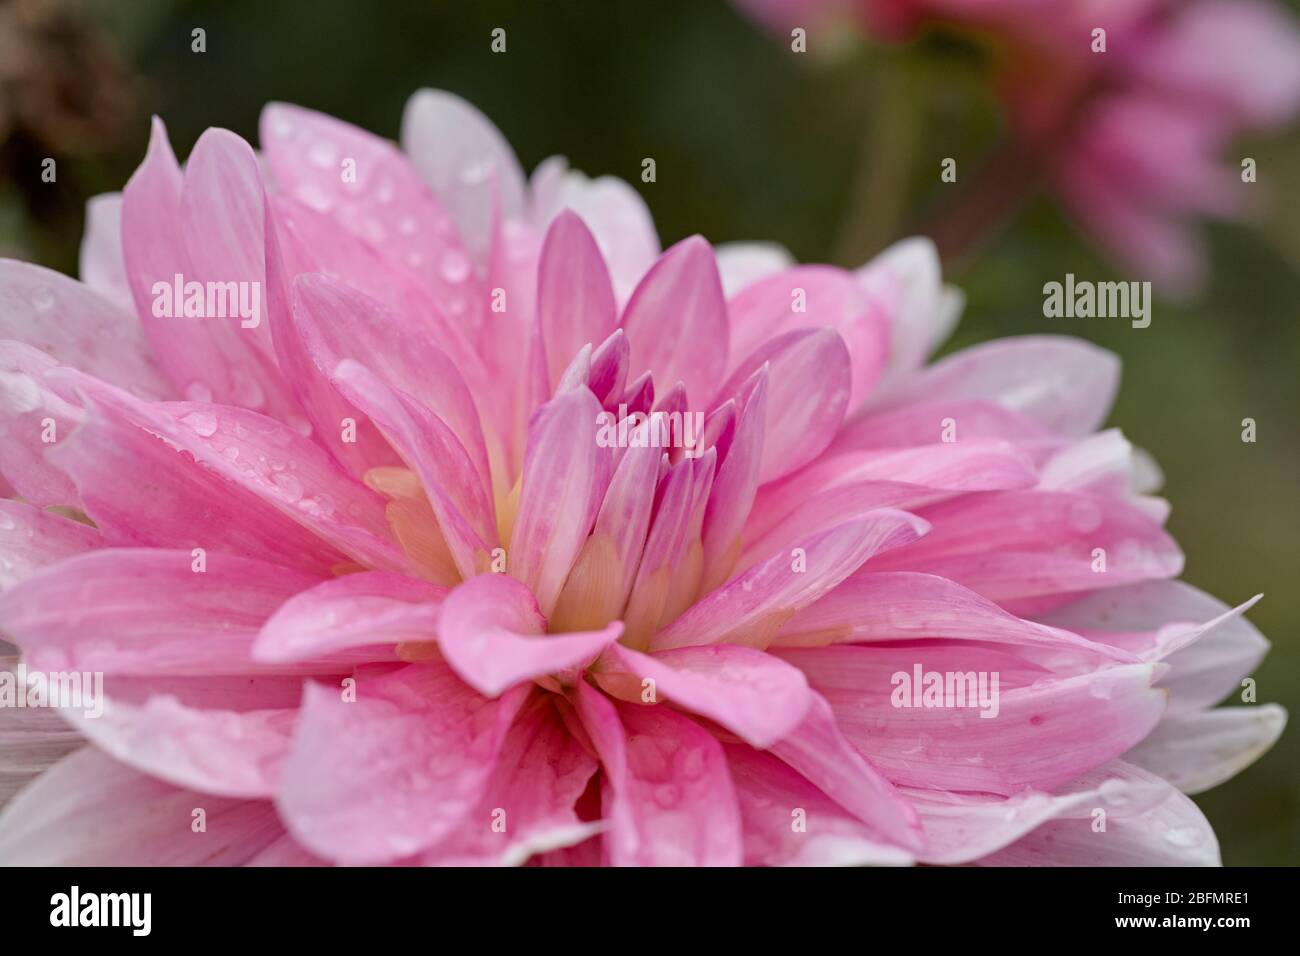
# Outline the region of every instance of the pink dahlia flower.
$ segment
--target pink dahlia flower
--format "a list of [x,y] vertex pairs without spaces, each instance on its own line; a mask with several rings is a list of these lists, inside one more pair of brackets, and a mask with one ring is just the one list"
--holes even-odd
[[[1195,222],[1202,217],[1237,218],[1249,212],[1255,186],[1243,186],[1242,154],[1223,161],[1230,145],[1244,134],[1275,129],[1291,121],[1300,109],[1300,31],[1284,9],[1266,0],[736,0],[757,18],[782,33],[796,24],[823,34],[853,23],[884,39],[902,39],[927,22],[990,35],[1000,56],[1001,82],[1018,154],[1004,175],[1027,184],[1026,168],[1034,171],[1106,252],[1175,296],[1193,290],[1205,276],[1203,240]],[[1094,51],[1096,29],[1105,30],[1105,52]],[[1264,180],[1273,178],[1266,169],[1250,174]]]
[[857,272],[792,264],[773,246],[712,247],[696,236],[661,252],[649,215],[631,187],[545,162],[528,182],[497,129],[455,96],[420,92],[403,118],[403,149],[324,115],[276,104],[263,113],[261,155],[229,131],[205,132],[181,169],[158,123],[147,157],[122,194],[92,202],[79,282],[22,262],[0,264],[2,470],[13,497],[0,503],[0,620],[28,675],[104,674],[104,711],[0,707],[0,860],[11,863],[214,864],[434,864],[1217,863],[1215,834],[1187,796],[1231,776],[1273,743],[1285,719],[1278,706],[1213,709],[1257,663],[1268,645],[1241,614],[1184,584],[1152,466],[1114,431],[1099,431],[1116,388],[1116,359],[1082,341],[1044,336],[994,342],[924,366],[961,309],[925,240],[903,242]]

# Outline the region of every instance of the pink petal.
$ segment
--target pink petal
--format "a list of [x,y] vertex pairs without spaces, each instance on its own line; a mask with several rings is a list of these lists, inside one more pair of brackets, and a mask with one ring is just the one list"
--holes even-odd
[[609,861],[616,866],[739,866],[743,858],[741,823],[734,789],[721,745],[698,725],[664,706],[616,705],[582,681],[577,686],[577,710],[600,758],[603,772],[602,812],[609,824],[604,841]]
[[1063,441],[1034,419],[984,400],[951,399],[933,402],[917,401],[900,407],[860,414],[842,428],[826,452],[830,455],[857,450],[908,447],[942,442],[951,422],[952,433],[959,442],[969,439],[1000,439],[1012,441],[1026,451],[1045,447],[1050,451],[1061,445]]
[[845,343],[836,332],[828,329],[800,329],[772,338],[741,362],[717,394],[724,399],[741,395],[749,378],[767,366],[769,379],[768,410],[759,479],[761,484],[772,481],[796,470],[811,461],[828,446],[843,421],[850,397],[851,361]]
[[[163,440],[171,455],[168,477],[183,485],[216,483],[262,505],[307,530],[355,560],[374,568],[403,569],[410,563],[396,545],[379,496],[344,473],[321,447],[278,421],[245,409],[190,402],[146,403],[71,370],[63,370],[56,380],[83,393],[112,423],[112,427],[131,426]],[[109,535],[100,517],[106,510],[113,519],[121,503],[111,490],[142,471],[140,463],[124,468],[101,486],[90,487],[86,479],[96,464],[86,460],[95,440],[78,449],[79,440],[60,450],[59,462],[86,488],[82,495],[104,496],[87,502],[87,511]],[[158,524],[157,505],[151,506],[146,519],[139,513],[113,520],[119,540],[141,533],[134,526]],[[210,506],[204,501],[185,501],[200,515]],[[191,481],[192,469],[186,455],[206,474]],[[177,488],[176,499],[192,494],[189,488]],[[151,487],[144,492],[150,499],[161,496]],[[151,458],[167,457],[168,452],[155,451]],[[195,541],[199,546],[212,546],[215,542]],[[149,475],[156,482],[163,476]]]
[[559,396],[539,409],[530,424],[518,510],[509,547],[508,568],[535,595],[543,615],[550,616],[571,569],[590,532],[609,480],[612,466],[608,450],[598,446],[595,436],[601,409],[590,392],[582,388]]
[[610,334],[617,324],[617,310],[607,268],[595,240],[585,224],[576,214],[565,210],[552,222],[542,247],[538,277],[537,310],[548,366],[550,383],[553,387],[574,355],[586,344],[601,344]]
[[[656,381],[668,385],[681,381],[697,407],[704,407],[713,396],[725,370],[728,353],[728,326],[727,309],[711,248],[705,240],[697,236],[683,240],[666,251],[647,272],[627,303],[621,321],[631,344],[631,374],[649,369]],[[683,348],[681,343],[691,343],[691,348]]]
[[9,340],[0,341],[0,440],[0,484],[37,506],[62,505],[81,506],[81,498],[71,478],[47,453],[74,432],[84,417],[73,396],[49,377],[49,373],[59,367],[46,353],[32,346]]
[[263,626],[252,651],[257,660],[269,663],[288,662],[310,659],[344,650],[369,648],[368,660],[394,659],[392,649],[375,645],[394,645],[407,641],[434,640],[439,607],[447,593],[446,589],[421,580],[385,572],[363,572],[328,580],[293,596],[278,609]]
[[714,483],[704,517],[702,532],[703,559],[702,588],[706,593],[724,582],[731,574],[741,548],[741,534],[750,516],[759,483],[766,429],[768,376],[763,373],[748,397]]
[[[781,760],[746,746],[732,744],[724,747],[740,807],[744,837],[744,861],[747,866],[812,866],[905,865],[912,861],[911,855],[883,839],[877,832],[851,815]],[[795,828],[798,821],[804,828]]]
[[193,572],[191,552],[139,548],[94,550],[38,572],[0,596],[0,615],[8,632],[23,648],[29,666],[48,671],[70,670],[138,674],[250,674],[269,669],[254,663],[250,655],[254,637],[272,611],[296,592],[318,583],[318,578],[296,570],[214,552],[206,555],[206,572]]
[[797,771],[823,793],[872,828],[886,841],[913,851],[924,847],[924,839],[916,813],[879,771],[852,746],[837,726],[837,720],[826,700],[814,692],[811,706],[801,725],[771,749],[771,753]]
[[461,575],[468,578],[484,567],[498,539],[492,500],[468,452],[447,425],[432,411],[408,395],[388,385],[367,368],[352,360],[342,361],[331,378],[349,400],[371,417],[419,477]]
[[597,767],[597,762],[567,729],[549,695],[535,698],[510,728],[479,807],[468,816],[457,832],[423,856],[425,865],[517,865],[534,854],[580,843],[601,830],[601,823],[583,822],[574,810]]
[[[650,649],[660,650],[697,644],[731,643],[757,647],[766,647],[783,624],[797,611],[820,599],[875,554],[913,541],[927,530],[925,524],[907,513],[883,510],[853,518],[803,540],[797,554],[779,553],[697,602],[694,606],[651,640]],[[797,570],[800,561],[807,565],[804,570]]]
[[1068,631],[1039,624],[1014,616],[993,603],[947,579],[933,575],[907,572],[863,572],[845,581],[820,600],[795,614],[780,630],[773,646],[817,646],[835,643],[894,642],[921,640],[972,641],[1082,652],[1099,657],[1131,662],[1137,658],[1124,650],[1089,641]]
[[482,698],[442,664],[419,664],[357,680],[355,701],[344,701],[339,690],[316,684],[306,685],[298,730],[291,753],[283,765],[282,788],[276,803],[292,835],[309,851],[336,862],[371,864],[399,859],[429,848],[456,831],[481,798],[495,766],[508,729],[528,692],[525,687],[497,702]]
[[647,655],[616,644],[605,652],[595,670],[600,685],[623,700],[641,701],[646,680],[653,682],[655,696],[716,721],[755,748],[764,749],[792,732],[804,719],[812,700],[802,673],[774,657],[749,648],[724,645],[682,648]]
[[67,558],[102,546],[102,537],[96,529],[18,501],[0,500],[0,590],[7,589],[39,570]]
[[[10,802],[0,817],[0,859],[15,866],[229,866],[244,863],[284,834],[270,802],[234,799],[180,789],[127,767],[93,748],[86,748],[60,762]],[[204,829],[196,831],[194,810],[203,810]]]
[[450,593],[443,604],[438,625],[438,643],[447,662],[460,677],[485,696],[494,698],[521,682],[588,665],[622,633],[622,622],[615,622],[601,631],[545,635],[545,620],[533,596],[516,579],[500,574],[484,574],[466,581]]

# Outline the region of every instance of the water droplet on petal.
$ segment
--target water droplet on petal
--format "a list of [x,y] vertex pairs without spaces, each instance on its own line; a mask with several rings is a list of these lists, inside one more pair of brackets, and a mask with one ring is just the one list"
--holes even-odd
[[216,433],[218,425],[215,415],[205,412],[191,412],[182,417],[180,421],[201,437],[210,437]]

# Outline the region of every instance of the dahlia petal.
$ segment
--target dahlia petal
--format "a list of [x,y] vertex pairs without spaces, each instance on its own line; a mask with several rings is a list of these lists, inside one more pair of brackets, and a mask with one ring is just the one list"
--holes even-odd
[[607,649],[594,670],[599,684],[623,699],[640,700],[646,680],[653,682],[655,696],[665,698],[674,705],[712,719],[756,748],[764,749],[792,732],[804,719],[812,699],[802,673],[779,659],[750,648],[721,645],[682,648],[646,655],[615,643]]
[[603,773],[602,812],[608,824],[604,839],[607,857],[614,866],[736,866],[743,861],[743,840],[736,796],[721,744],[693,721],[663,706],[616,705],[582,681],[577,686],[577,710],[601,760]]
[[715,255],[725,295],[730,299],[745,289],[751,284],[790,267],[794,264],[793,256],[779,243],[737,241],[718,244],[715,248]]
[[102,546],[102,537],[96,529],[21,502],[0,499],[0,590],[9,588],[38,570],[71,556]]
[[407,102],[401,122],[401,143],[404,152],[456,223],[458,233],[472,257],[480,263],[485,260],[489,246],[494,205],[499,204],[502,214],[515,219],[525,212],[525,180],[517,158],[502,134],[481,112],[461,98],[441,90],[420,89]]
[[35,573],[0,596],[0,615],[9,634],[22,646],[29,666],[48,671],[101,671],[111,674],[249,674],[271,670],[253,662],[250,653],[254,637],[271,612],[290,596],[319,582],[318,578],[297,570],[213,552],[207,555],[206,571],[195,573],[191,552],[135,548],[95,550]]
[[[1058,678],[1046,673],[1028,685],[999,690],[992,700],[997,708],[994,719],[981,719],[982,708],[894,706],[895,693],[907,690],[888,676],[899,671],[910,676],[918,662],[929,668],[926,648],[877,644],[782,650],[779,656],[803,670],[811,686],[829,701],[842,734],[871,757],[881,772],[897,785],[1010,795],[1027,787],[1050,789],[1125,752],[1149,733],[1164,713],[1166,694],[1153,686],[1157,664],[1116,665]],[[994,673],[1006,657],[989,654]],[[1077,732],[1082,725],[1089,729],[1084,737]],[[985,669],[964,667],[957,673]]]
[[1084,341],[1060,336],[1023,336],[998,340],[969,348],[943,359],[915,375],[888,396],[883,405],[890,408],[918,400],[987,400],[1032,417],[1056,432],[1068,436],[1083,436],[1096,430],[1107,417],[1118,387],[1119,361],[1113,354]]
[[948,433],[960,442],[969,439],[1010,440],[1024,450],[1042,455],[1059,447],[1064,441],[1031,417],[983,400],[952,399],[940,401],[916,401],[900,407],[858,414],[841,429],[826,452],[828,456],[857,450],[907,447],[943,441]]
[[782,625],[797,611],[818,600],[876,554],[917,539],[927,530],[924,522],[904,512],[881,510],[852,518],[832,528],[810,535],[790,554],[778,553],[702,599],[650,641],[652,651],[692,645],[729,643],[762,648],[769,644]]
[[47,375],[58,366],[45,352],[20,342],[0,340],[0,439],[0,482],[37,506],[62,505],[81,506],[81,499],[73,480],[45,453],[74,432],[83,417],[81,409],[68,401]]
[[830,328],[839,334],[850,357],[850,408],[857,407],[872,390],[884,366],[889,347],[889,325],[883,310],[867,298],[849,273],[827,266],[797,266],[752,284],[727,303],[731,321],[731,371],[770,339],[802,327]]
[[[1193,802],[1167,783],[1141,769],[1116,760],[1073,782],[1068,790],[1096,789],[1097,797],[1091,806],[1078,806],[1057,819],[1042,825],[1009,847],[978,861],[983,866],[1221,866],[1218,842],[1208,822]],[[1095,808],[1107,809],[1105,831],[1095,830]],[[1164,799],[1154,803],[1146,794],[1149,787],[1164,787]],[[1117,798],[1132,805],[1105,807]]]
[[854,748],[840,731],[830,705],[820,694],[813,692],[811,706],[798,728],[770,749],[771,753],[797,771],[819,790],[873,829],[886,841],[912,851],[920,850],[925,844],[920,821],[915,811],[884,776]]
[[[728,353],[728,313],[711,247],[701,236],[684,239],[663,253],[637,285],[624,310],[621,323],[628,336],[631,349],[631,372],[638,374],[647,368],[657,382],[669,384],[681,382],[698,407],[706,407],[725,370]],[[690,348],[683,348],[681,343],[690,343]]]
[[863,572],[846,580],[815,603],[794,614],[780,630],[772,646],[817,646],[835,643],[888,642],[923,640],[968,641],[1031,646],[1063,651],[1076,650],[1100,657],[1134,663],[1137,657],[1122,649],[1093,642],[1067,631],[1022,619],[950,580],[933,575],[908,572]]
[[617,309],[608,271],[595,240],[583,220],[571,211],[563,211],[551,223],[542,247],[538,277],[537,312],[548,365],[550,383],[554,387],[572,357],[585,345],[602,343],[614,330],[617,323]]
[[471,457],[449,427],[432,410],[383,381],[366,367],[352,360],[342,361],[331,378],[350,401],[372,418],[420,479],[462,578],[475,575],[498,541],[492,500]]
[[1219,708],[1168,717],[1160,723],[1150,735],[1124,756],[1125,760],[1160,776],[1185,793],[1195,795],[1219,785],[1250,765],[1271,748],[1281,734],[1288,720],[1284,707],[1271,705]]
[[491,479],[486,447],[475,402],[456,365],[446,353],[430,341],[429,328],[409,325],[375,300],[345,284],[322,274],[298,275],[293,284],[293,322],[317,368],[329,376],[346,357],[365,366],[389,386],[403,391],[443,420],[468,454],[484,487],[490,487]]
[[[11,801],[0,815],[0,859],[13,866],[231,866],[247,861],[284,834],[270,802],[235,799],[183,790],[127,767],[94,748],[86,748],[62,760]],[[204,828],[195,828],[200,809]]]
[[612,464],[609,449],[598,447],[595,434],[601,409],[589,390],[581,389],[558,396],[536,412],[530,425],[522,479],[522,490],[509,547],[508,568],[535,595],[543,616],[549,616],[555,607],[559,594],[590,532],[609,481]]
[[907,238],[895,243],[858,270],[854,276],[869,298],[881,304],[892,316],[888,350],[888,369],[880,388],[886,389],[922,365],[928,357],[954,330],[964,303],[960,291],[943,285],[941,265],[937,248],[931,239],[919,236]]
[[604,828],[600,822],[583,822],[573,810],[597,768],[597,762],[568,730],[550,700],[537,696],[511,726],[479,806],[450,838],[423,854],[424,865],[460,866],[471,865],[518,865],[535,854],[579,844]]
[[158,695],[138,705],[107,697],[99,715],[73,708],[62,708],[65,719],[103,752],[140,771],[177,786],[207,794],[245,798],[269,797],[274,794],[280,766],[289,749],[298,708],[238,712],[187,707],[169,695]]
[[394,659],[391,648],[380,648],[375,645],[394,645],[408,641],[432,641],[435,635],[439,606],[448,592],[445,588],[414,578],[379,571],[350,574],[326,581],[295,595],[277,609],[261,629],[253,649],[253,656],[261,662],[274,663],[307,660],[349,649],[369,648],[366,660]]
[[1167,787],[1160,781],[1123,781],[1110,777],[1103,786],[1071,787],[1058,796],[1030,789],[1004,798],[989,795],[903,788],[903,792],[916,808],[925,826],[928,844],[920,857],[922,862],[935,865],[957,865],[975,862],[1007,847],[1047,822],[1084,812],[1086,818],[1077,820],[1076,826],[1092,826],[1094,810],[1101,809],[1107,813],[1120,812],[1126,818],[1150,810],[1167,798]]
[[521,682],[590,664],[622,633],[622,623],[617,621],[600,631],[544,635],[546,623],[532,594],[517,580],[505,575],[488,573],[466,581],[451,592],[442,605],[438,626],[438,641],[445,660],[463,681],[491,699]]
[[767,418],[768,375],[764,373],[758,379],[747,399],[716,475],[704,516],[702,529],[703,567],[700,585],[704,594],[723,584],[732,573],[741,545],[741,534],[752,511],[760,479]]
[[1171,670],[1159,682],[1170,692],[1170,714],[1184,714],[1215,705],[1239,686],[1242,679],[1256,668],[1271,645],[1246,619],[1215,598],[1181,581],[1149,581],[1126,587],[1095,592],[1040,618],[1043,622],[1087,634],[1093,641],[1115,643],[1134,653],[1145,653],[1157,647],[1163,626],[1178,622],[1215,622],[1215,626],[1200,634],[1194,642],[1162,658]]
[[742,362],[717,394],[724,399],[740,395],[748,379],[767,366],[769,379],[767,405],[768,411],[760,470],[760,485],[795,471],[811,461],[829,445],[841,425],[850,398],[851,360],[843,339],[831,329],[799,329],[768,340]]
[[260,289],[264,276],[263,225],[264,197],[257,160],[248,144],[226,130],[208,130],[196,144],[182,178],[160,120],[155,122],[148,155],[123,191],[122,230],[124,257],[136,309],[159,365],[178,392],[188,397],[259,409],[286,420],[300,414],[274,362],[269,324],[263,322],[265,302],[250,317],[184,317],[183,302],[172,302],[173,315],[155,315],[158,286],[173,288],[178,274],[184,282],[215,283],[248,282],[250,291]]
[[252,867],[317,867],[328,866],[332,864],[307,850],[286,833],[247,860],[242,865]]
[[[186,452],[198,466],[303,527],[348,556],[368,566],[383,569],[405,569],[410,563],[395,545],[380,497],[344,472],[321,447],[280,422],[246,409],[195,402],[147,403],[71,370],[61,370],[50,378],[78,390],[106,414],[159,438],[178,460]],[[81,483],[85,482],[83,450],[76,468],[67,459],[77,453],[61,449],[65,468]],[[86,488],[82,494],[104,495],[103,488]],[[201,514],[206,503],[194,502]],[[87,511],[99,522],[87,500]],[[127,476],[117,475],[117,485]],[[138,464],[127,473],[138,472]]]
[[623,180],[608,175],[590,179],[580,172],[568,170],[560,157],[552,157],[537,167],[532,180],[534,226],[544,228],[562,209],[568,209],[579,215],[590,228],[609,271],[618,303],[626,303],[637,283],[662,250],[650,212],[637,190]]
[[467,258],[456,235],[454,225],[408,159],[388,141],[325,114],[283,103],[270,103],[263,109],[259,125],[263,151],[273,177],[291,197],[329,216],[379,251],[389,262],[410,272],[433,300],[446,309],[458,302],[463,313],[475,306],[475,314],[465,317],[475,323],[483,305]]
[[494,768],[507,731],[529,690],[522,688],[498,701],[488,701],[463,683],[445,665],[428,662],[357,680],[355,700],[345,702],[338,690],[309,682],[305,688],[297,733],[290,753],[282,767],[282,784],[276,804],[292,835],[309,851],[335,862],[369,864],[398,860],[427,849],[457,830],[479,801]]
[[109,299],[91,287],[52,270],[24,262],[0,259],[0,339],[14,339],[36,348],[62,365],[72,366],[149,398],[161,398],[169,396],[171,388],[151,359],[139,321],[127,307]]
[[121,237],[122,193],[104,193],[92,197],[86,202],[85,226],[79,253],[79,276],[86,285],[130,314],[134,315],[134,304],[126,271]]
[[1074,492],[1023,490],[973,494],[916,510],[934,528],[925,539],[878,558],[873,569],[921,571],[947,577],[1019,613],[1033,608],[1027,599],[1114,587],[1148,579],[1175,577],[1183,568],[1182,552],[1160,525],[1122,501]]
[[848,813],[781,760],[745,745],[723,745],[740,807],[744,837],[744,861],[746,866],[820,866],[907,865],[914,858],[908,853],[882,839],[878,833]]

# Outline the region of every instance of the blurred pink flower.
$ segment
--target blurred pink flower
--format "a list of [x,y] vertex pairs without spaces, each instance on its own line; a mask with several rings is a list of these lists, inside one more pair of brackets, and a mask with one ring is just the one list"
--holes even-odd
[[[1215,834],[1187,796],[1230,777],[1270,746],[1286,719],[1275,705],[1215,710],[1268,647],[1241,614],[1183,584],[1153,464],[1103,423],[1117,386],[1117,360],[1085,342],[1047,336],[998,341],[925,365],[961,311],[929,242],[910,239],[856,272],[791,264],[779,247],[682,241],[663,252],[644,204],[625,182],[585,178],[550,159],[527,182],[499,131],[461,99],[425,90],[408,105],[400,152],[386,141],[309,110],[274,104],[263,113],[261,157],[229,131],[205,132],[181,170],[158,123],[147,157],[122,194],[92,202],[79,282],[30,264],[0,262],[0,470],[16,496],[0,504],[0,619],[30,672],[104,672],[109,699],[100,718],[62,703],[73,734],[40,709],[0,708],[0,800],[26,785],[0,812],[0,862],[104,864],[437,864],[1218,863]],[[927,673],[994,681],[980,709],[900,691]],[[649,427],[699,413],[701,440],[655,447]],[[262,288],[259,309],[213,317],[210,282],[230,301]],[[603,426],[640,414],[613,442]]]
[[[1016,142],[1071,214],[1114,257],[1173,296],[1193,291],[1205,277],[1204,251],[1196,220],[1201,217],[1235,218],[1245,212],[1258,186],[1243,189],[1239,156],[1224,164],[1227,148],[1243,134],[1275,129],[1289,122],[1300,109],[1300,34],[1291,15],[1266,0],[852,0],[737,0],[772,28],[784,31],[798,24],[825,31],[852,22],[883,39],[904,39],[927,22],[992,35],[1001,58],[1001,84]],[[1106,30],[1106,52],[1093,52],[1093,29]],[[1007,175],[1023,177],[1023,159]]]

